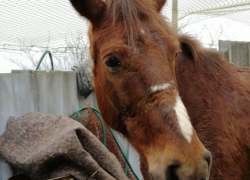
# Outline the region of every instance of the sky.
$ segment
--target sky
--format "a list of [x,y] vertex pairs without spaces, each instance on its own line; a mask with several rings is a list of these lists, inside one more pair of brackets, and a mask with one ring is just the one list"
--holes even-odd
[[[223,18],[216,18],[214,19],[209,19],[193,24],[186,26],[182,29],[182,33],[184,34],[188,34],[194,37],[199,40],[202,44],[203,46],[208,47],[210,46],[211,40],[211,35],[212,33],[212,38],[218,40],[218,39],[222,40],[241,41],[249,41],[250,43],[250,26],[244,24],[239,22],[237,22]],[[22,69],[5,58],[9,58],[11,56],[15,58],[23,58],[23,56],[19,54],[21,53],[19,52],[10,54],[9,52],[4,52],[0,51],[0,73],[10,73],[12,69],[13,70],[18,69]],[[216,45],[212,47],[214,48],[218,48]],[[39,55],[36,57],[39,58]]]
[[15,64],[11,62],[4,58],[9,56],[9,54],[10,53],[0,52],[0,73],[10,73],[12,69],[13,70],[21,69],[20,67]]
[[[250,26],[244,24],[239,22],[237,22],[223,18],[217,17],[219,18],[208,19],[204,21],[190,25],[184,28],[184,32],[197,38],[204,45],[202,46],[208,47],[211,42],[211,34],[216,40],[220,40],[241,41],[246,41],[250,42]],[[213,47],[217,49],[217,46]],[[221,34],[221,36],[218,35]]]

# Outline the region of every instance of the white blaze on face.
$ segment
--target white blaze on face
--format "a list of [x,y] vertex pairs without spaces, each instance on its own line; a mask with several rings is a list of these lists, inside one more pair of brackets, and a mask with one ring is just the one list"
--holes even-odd
[[[177,119],[181,132],[187,141],[190,143],[192,138],[193,132],[193,128],[185,106],[184,105],[178,93],[177,92],[176,101],[174,108],[177,118]],[[162,91],[166,89],[171,86],[173,82],[171,81],[170,83],[166,83],[158,85],[151,86],[151,92],[154,93],[158,91]]]
[[151,86],[151,92],[154,93],[158,91],[161,91],[166,89],[170,86],[172,85],[169,83],[163,83],[165,84]]
[[177,94],[176,101],[174,108],[176,113],[179,126],[182,133],[186,140],[190,143],[192,138],[193,132],[193,128],[189,117],[186,109],[179,95],[180,94]]

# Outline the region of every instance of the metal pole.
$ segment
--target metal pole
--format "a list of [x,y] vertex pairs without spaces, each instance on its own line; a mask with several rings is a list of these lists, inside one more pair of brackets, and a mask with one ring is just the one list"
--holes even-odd
[[172,26],[175,31],[178,31],[178,0],[173,0],[172,3]]

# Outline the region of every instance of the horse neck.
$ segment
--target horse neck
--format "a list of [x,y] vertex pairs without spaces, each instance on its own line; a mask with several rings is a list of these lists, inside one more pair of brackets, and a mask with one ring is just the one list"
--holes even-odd
[[[198,115],[203,116],[203,114],[208,114],[209,110],[213,110],[219,115],[223,114],[217,111],[226,108],[233,113],[242,114],[242,110],[244,111],[241,104],[244,102],[250,105],[250,99],[241,97],[245,97],[249,90],[250,84],[246,85],[246,77],[250,78],[249,70],[245,69],[245,71],[234,65],[229,63],[221,58],[221,57],[218,53],[207,51],[203,51],[196,60],[196,62],[192,59],[185,53],[180,54],[180,56],[177,60],[176,72],[179,89],[180,94],[187,109],[190,114],[191,119],[193,119],[194,114]],[[244,75],[243,77],[239,71],[244,71]],[[239,107],[237,112],[236,107]]]

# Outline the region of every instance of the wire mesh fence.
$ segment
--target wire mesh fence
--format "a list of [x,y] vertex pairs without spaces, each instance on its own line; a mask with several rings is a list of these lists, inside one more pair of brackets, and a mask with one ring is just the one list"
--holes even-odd
[[[24,0],[1,0],[0,5],[0,27],[1,31],[0,36],[0,51],[22,51],[22,48],[27,47],[49,48],[54,53],[68,53],[73,47],[66,43],[71,37],[79,37],[79,32],[81,32],[82,43],[88,44],[87,31],[89,25],[87,21],[79,16],[74,10],[68,0],[38,0],[34,1]],[[178,16],[179,26],[188,25],[213,17],[224,17],[236,21],[244,23],[250,26],[250,0],[202,0],[204,1],[196,0],[178,0]],[[168,0],[161,13],[171,20],[172,16],[172,0]],[[36,51],[40,51],[37,48]]]
[[[7,60],[13,62],[23,69],[32,69],[36,66],[37,56],[43,53],[47,48],[51,51],[55,60],[58,61],[58,69],[70,70],[73,65],[89,59],[89,50],[88,32],[89,22],[78,15],[71,5],[69,0],[0,0],[0,52],[8,53]],[[225,18],[250,26],[250,0],[201,0],[167,0],[167,2],[163,8],[162,13],[168,21],[172,21],[172,3],[176,1],[178,6],[176,15],[179,28],[182,29],[195,23],[211,18]],[[214,37],[218,36],[218,31],[214,36],[209,32],[213,43],[208,46],[213,46],[218,40]],[[45,68],[47,60],[45,60],[43,65]],[[16,53],[18,58],[14,58]],[[173,24],[177,22],[172,22]]]

